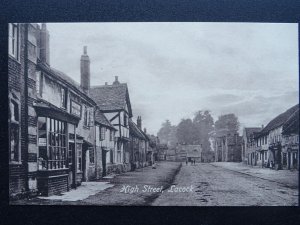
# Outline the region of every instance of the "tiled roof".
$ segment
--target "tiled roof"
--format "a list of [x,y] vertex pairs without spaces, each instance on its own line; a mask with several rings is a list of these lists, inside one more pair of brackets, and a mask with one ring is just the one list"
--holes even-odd
[[146,138],[143,133],[131,119],[129,119],[129,131],[131,135],[141,139],[146,140]]
[[95,122],[96,122],[102,125],[112,128],[116,130],[113,126],[108,120],[103,113],[98,110],[96,110],[95,115]]
[[285,135],[292,134],[299,134],[299,107],[288,119],[283,125],[283,132],[281,132]]
[[264,134],[268,133],[272,130],[281,126],[290,118],[290,116],[298,110],[299,110],[299,104],[296,105],[290,108],[283,113],[282,113],[269,122],[265,128],[264,127],[260,133],[260,134]]
[[38,67],[44,71],[47,72],[48,75],[50,75],[55,78],[59,79],[59,80],[64,82],[68,84],[73,88],[85,96],[91,101],[94,102],[92,98],[88,94],[84,92],[79,83],[74,80],[66,74],[54,68],[50,67],[44,63],[38,62]]
[[248,140],[253,134],[254,136],[254,133],[257,133],[261,131],[263,129],[259,127],[250,127],[252,128],[249,127],[247,128],[245,128],[246,136]]
[[129,109],[128,109],[130,117],[132,117],[132,113],[131,108],[128,91],[127,84],[121,83],[123,84],[107,85],[97,86],[91,87],[90,92],[90,94],[101,110],[106,111],[121,110],[125,109],[126,103],[127,101],[128,105]]

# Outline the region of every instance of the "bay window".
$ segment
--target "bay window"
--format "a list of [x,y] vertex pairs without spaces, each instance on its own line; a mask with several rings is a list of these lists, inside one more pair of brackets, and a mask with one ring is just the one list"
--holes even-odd
[[49,170],[62,169],[67,168],[67,154],[66,131],[66,123],[55,119],[43,117],[38,117],[38,134],[39,140],[38,138],[39,154],[39,170]]

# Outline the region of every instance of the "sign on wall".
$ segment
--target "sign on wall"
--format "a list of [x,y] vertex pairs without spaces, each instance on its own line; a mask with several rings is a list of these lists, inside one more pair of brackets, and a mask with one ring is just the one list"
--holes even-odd
[[81,117],[81,105],[72,100],[71,101],[71,105],[70,110],[71,108],[71,114],[75,115],[76,116]]

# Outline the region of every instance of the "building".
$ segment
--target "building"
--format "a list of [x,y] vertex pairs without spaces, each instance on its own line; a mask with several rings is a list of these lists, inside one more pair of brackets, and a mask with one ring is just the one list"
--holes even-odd
[[95,126],[96,152],[90,152],[89,158],[90,163],[89,170],[89,180],[98,179],[101,177],[111,173],[117,173],[116,168],[114,165],[116,161],[116,156],[117,152],[115,146],[116,145],[115,140],[115,135],[116,129],[98,108],[95,113]]
[[262,128],[258,127],[246,127],[243,129],[242,142],[242,162],[243,162],[249,165],[254,165],[256,161],[255,158],[256,158],[255,154],[255,148],[254,135],[260,131],[261,131]]
[[[28,108],[25,103],[28,98],[26,93],[28,92],[27,85],[29,79],[25,79],[25,63],[27,68],[31,63],[28,59],[28,46],[28,39],[25,34],[28,30],[28,26],[22,24],[10,23],[9,26],[8,71],[8,92],[9,112],[8,121],[9,135],[8,133],[9,141],[9,194],[11,199],[24,196],[30,193],[29,191],[35,191],[35,189],[29,189],[29,181],[34,182],[33,174],[28,174],[28,165],[27,161],[28,155],[28,147],[27,142],[29,129],[24,128],[29,126],[27,116],[28,112]],[[36,45],[36,40],[34,40],[34,44]],[[33,158],[37,158],[35,154]]]
[[117,170],[121,172],[130,171],[130,153],[129,140],[130,142],[129,133],[129,119],[132,118],[132,113],[131,106],[127,84],[125,83],[119,83],[117,75],[113,84],[109,85],[106,82],[105,85],[91,87],[90,92],[91,97],[93,98],[100,110],[108,120],[112,124],[116,130],[115,134],[116,140],[116,147],[115,162],[114,167],[117,167],[113,170]]
[[[277,116],[268,123],[266,127],[265,127],[256,135],[255,140],[257,144],[256,145],[261,148],[260,144],[263,140],[267,140],[267,144],[264,142],[265,145],[268,145],[267,158],[267,166],[275,167],[277,169],[287,168],[287,153],[283,148],[282,143],[283,145],[283,128],[284,124],[286,124],[290,117],[292,117],[294,113],[296,116],[298,109],[299,111],[299,104],[297,104],[284,112]],[[262,137],[267,137],[268,138],[264,138]],[[295,119],[291,119],[292,121]]]
[[202,150],[203,152],[201,145],[183,145],[179,144],[176,146],[177,158],[176,156],[177,160],[175,161],[180,161],[184,162],[186,161],[190,162],[193,160],[195,160],[197,162],[202,162]]
[[65,74],[51,67],[49,55],[49,34],[44,23],[41,27],[37,24],[9,24],[10,34],[9,56],[10,112],[9,128],[10,136],[10,195],[14,196],[21,193],[48,195],[57,194],[75,188],[88,178],[88,156],[90,151],[94,151],[95,145],[94,112],[96,104],[89,96],[89,61],[85,47],[81,60],[81,84],[78,84]]
[[238,133],[232,133],[225,129],[217,131],[211,132],[211,136],[213,149],[215,153],[215,157],[214,158],[216,162],[241,162],[242,144],[242,137],[239,136]]
[[168,148],[167,144],[160,144],[159,138],[158,140],[157,148],[158,154],[158,161],[165,161],[166,159],[166,154],[168,150]]
[[[143,167],[146,165],[146,144],[145,144],[147,140],[145,136],[136,124],[130,119],[129,122],[130,142],[131,158],[132,170]],[[139,121],[139,116],[138,119]]]
[[282,163],[284,168],[289,169],[295,169],[299,170],[299,107],[288,119],[283,125],[282,132],[283,137],[282,142],[283,152]]

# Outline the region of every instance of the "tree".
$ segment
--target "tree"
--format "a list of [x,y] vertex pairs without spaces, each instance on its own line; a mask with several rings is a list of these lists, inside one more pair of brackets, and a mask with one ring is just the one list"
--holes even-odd
[[237,133],[239,129],[239,123],[238,118],[235,114],[231,113],[232,114],[227,114],[219,116],[217,121],[215,123],[215,129],[218,130],[226,129],[229,133]]
[[197,141],[196,131],[195,127],[191,119],[182,119],[180,123],[178,124],[177,129],[177,133],[176,135],[177,139],[180,144],[195,144],[196,139]]
[[202,144],[203,150],[208,150],[210,149],[209,134],[213,129],[214,125],[214,121],[213,118],[208,110],[203,111],[199,111],[195,113],[195,115],[193,119],[193,123],[196,130],[196,143],[198,144]]
[[168,146],[175,146],[177,142],[176,133],[176,126],[172,126],[170,121],[167,119],[162,125],[162,126],[158,132],[157,135],[159,138],[161,143],[164,144],[168,144]]

